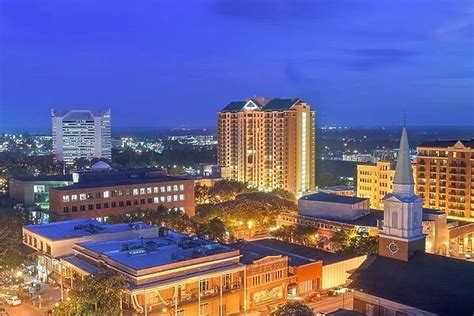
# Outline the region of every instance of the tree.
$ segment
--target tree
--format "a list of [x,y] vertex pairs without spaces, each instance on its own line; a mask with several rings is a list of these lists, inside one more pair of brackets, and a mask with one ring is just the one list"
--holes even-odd
[[271,316],[314,316],[314,312],[306,305],[299,302],[287,302],[287,303],[280,305],[276,310],[271,313]]
[[199,224],[196,229],[196,234],[200,237],[206,237],[209,239],[221,242],[225,241],[227,236],[227,230],[225,225],[223,221],[219,218],[215,217],[208,222]]
[[283,199],[289,200],[292,201],[296,201],[296,199],[295,195],[291,192],[285,190],[283,189],[277,188],[273,190],[272,191],[271,193]]
[[75,281],[75,286],[70,293],[70,296],[57,307],[53,309],[53,315],[116,315],[120,314],[122,291],[126,289],[127,283],[125,277],[105,270],[86,276],[83,280],[79,279]]
[[195,187],[195,196],[196,204],[200,205],[204,204],[209,203],[210,197],[210,187],[208,186],[197,184]]
[[338,251],[342,251],[346,249],[349,245],[349,242],[351,231],[344,229],[338,230],[340,231],[335,232],[331,239],[330,238],[333,248]]
[[340,251],[348,251],[357,255],[363,255],[376,254],[378,246],[378,237],[371,236],[366,233],[357,233],[353,228],[352,230],[342,229],[334,234],[331,240],[333,246],[335,250]]

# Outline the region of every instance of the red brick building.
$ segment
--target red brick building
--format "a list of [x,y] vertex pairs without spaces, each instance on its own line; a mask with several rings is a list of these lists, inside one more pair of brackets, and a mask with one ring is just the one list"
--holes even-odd
[[144,210],[155,210],[160,205],[170,208],[178,208],[190,216],[194,215],[195,208],[194,193],[194,181],[186,178],[167,176],[163,171],[152,169],[139,169],[119,170],[105,169],[103,170],[94,170],[73,175],[74,183],[68,186],[54,188],[50,189],[50,212],[53,220],[65,220],[81,218],[102,218],[113,215],[117,215]]

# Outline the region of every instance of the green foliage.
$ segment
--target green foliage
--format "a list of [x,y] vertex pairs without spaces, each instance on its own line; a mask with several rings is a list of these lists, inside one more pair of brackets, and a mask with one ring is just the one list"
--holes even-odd
[[225,242],[227,235],[227,230],[223,221],[216,216],[206,223],[202,223],[198,224],[196,230],[196,234],[200,237],[205,237],[209,239],[221,242]]
[[311,309],[311,308],[304,304],[300,302],[287,302],[287,303],[280,305],[275,311],[271,312],[270,316],[314,316],[314,312]]
[[286,190],[277,188],[277,189],[272,190],[272,194],[273,194],[283,199],[289,200],[292,201],[296,201],[296,199],[295,195],[291,192],[287,191]]
[[5,209],[0,209],[0,270],[7,267],[14,268],[21,264],[24,258],[21,257],[18,249],[22,243],[22,226],[32,223],[29,216],[29,212],[26,210],[16,210],[12,208],[7,208]]
[[70,296],[60,304],[53,311],[53,315],[57,316],[70,315],[119,315],[120,311],[122,291],[126,289],[127,282],[124,276],[113,274],[108,271],[101,271],[97,273],[87,276],[82,280],[79,279],[75,281],[74,289],[70,292]]
[[374,236],[364,233],[357,234],[355,230],[350,230],[342,229],[334,234],[331,241],[335,250],[342,251],[348,251],[358,255],[368,255],[377,253],[378,242],[378,238]]
[[270,231],[270,235],[278,239],[290,242],[301,244],[307,246],[316,246],[318,241],[318,236],[316,228],[306,226],[298,225],[286,225],[288,226],[283,226],[271,232]]
[[245,183],[240,182],[232,180],[222,180],[217,182],[212,186],[210,187],[198,185],[195,188],[195,196],[197,204],[204,204],[208,203],[215,204],[233,200],[235,199],[237,195],[248,192],[251,192],[251,188],[250,190]]

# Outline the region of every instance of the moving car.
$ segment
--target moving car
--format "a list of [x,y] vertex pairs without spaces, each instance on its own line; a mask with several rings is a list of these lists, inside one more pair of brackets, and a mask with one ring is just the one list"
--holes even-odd
[[17,296],[13,296],[11,297],[6,299],[6,303],[9,305],[14,306],[16,306],[21,304],[21,299]]

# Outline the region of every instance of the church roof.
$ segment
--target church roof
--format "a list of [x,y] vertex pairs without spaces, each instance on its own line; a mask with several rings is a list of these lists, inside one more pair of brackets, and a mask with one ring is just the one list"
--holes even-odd
[[407,134],[406,127],[403,127],[399,150],[397,158],[395,173],[393,184],[398,184],[410,184],[408,185],[414,184],[413,174],[412,170],[411,163],[409,156],[409,147]]
[[439,315],[472,315],[474,308],[474,264],[470,262],[421,252],[417,252],[409,261],[405,261],[379,256],[373,256],[368,258],[351,277],[352,281],[350,287],[361,292]]

